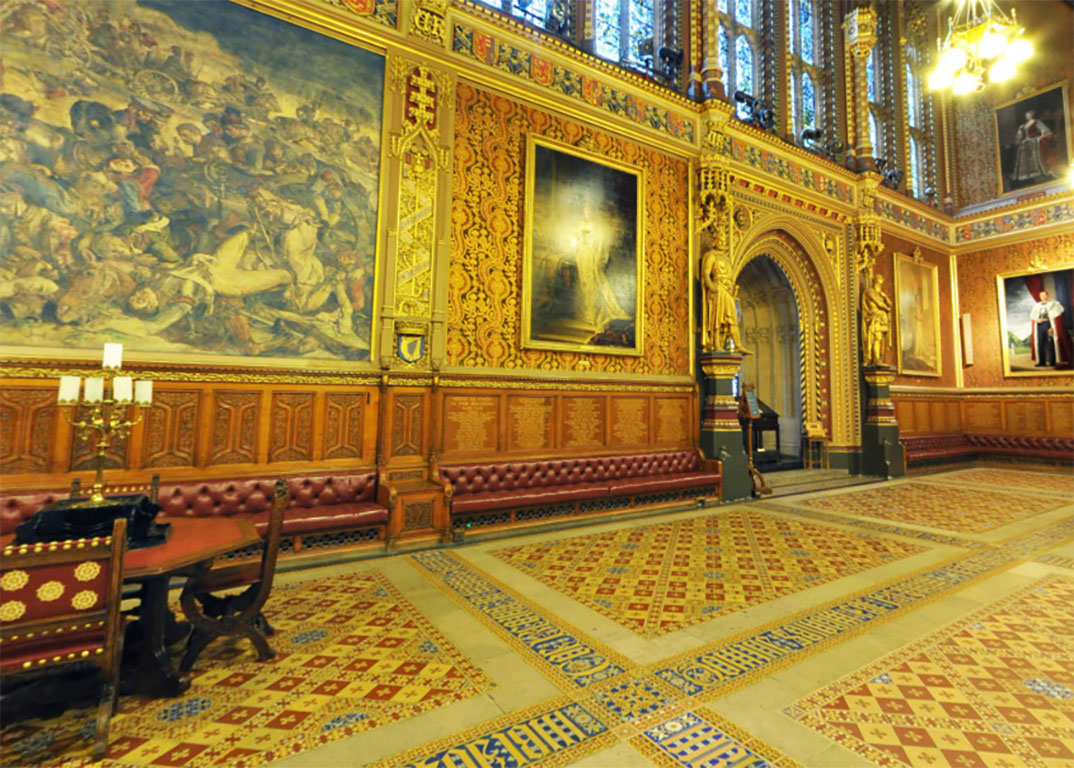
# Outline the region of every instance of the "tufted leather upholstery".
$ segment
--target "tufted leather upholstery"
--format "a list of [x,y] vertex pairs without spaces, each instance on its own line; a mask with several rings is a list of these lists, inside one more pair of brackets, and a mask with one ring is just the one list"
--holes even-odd
[[[376,501],[377,477],[375,470],[327,475],[307,475],[287,478],[290,498],[282,533],[290,535],[387,523],[389,511]],[[238,516],[253,519],[260,534],[267,530],[274,485],[274,480],[253,478],[162,485],[158,499],[162,517],[181,517]]]
[[440,467],[440,478],[452,487],[452,514],[463,514],[509,507],[518,507],[599,498],[611,495],[628,495],[717,485],[721,479],[719,474],[700,471],[696,451],[669,452],[552,460],[500,462]]
[[943,434],[921,435],[899,438],[905,450],[907,464],[928,460],[971,457],[981,454],[1006,455],[1074,462],[1074,438],[1046,436],[990,434],[956,434]]
[[[288,477],[290,499],[283,530],[286,535],[352,528],[388,523],[389,510],[377,502],[377,474],[373,469],[356,472]],[[267,529],[275,478],[247,478],[247,479],[177,482],[160,486],[158,501],[161,507],[160,520],[169,517],[200,517],[237,515],[252,519],[262,535]],[[17,525],[47,504],[68,498],[68,490],[21,492],[0,496],[0,534],[14,533]]]
[[69,498],[68,489],[59,490],[27,491],[0,495],[0,535],[14,534],[18,524],[31,516],[44,506],[51,503]]

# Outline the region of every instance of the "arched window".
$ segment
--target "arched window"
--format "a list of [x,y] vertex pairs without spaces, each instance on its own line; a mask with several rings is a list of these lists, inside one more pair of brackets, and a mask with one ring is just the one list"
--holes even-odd
[[913,63],[914,55],[912,50],[907,50],[907,60],[905,64],[906,88],[907,110],[908,122],[911,127],[918,127],[920,123],[919,113],[920,99],[920,95],[917,90],[913,67]]
[[867,93],[868,101],[875,102],[878,100],[878,90],[876,72],[876,52],[874,48],[868,55],[866,68],[867,86]]
[[[652,50],[659,47],[652,42],[657,0],[594,0],[595,34],[595,55],[634,69],[651,72],[652,60]],[[647,44],[649,52],[643,54],[642,45]]]
[[915,137],[911,134],[910,141],[911,176],[913,196],[920,199],[924,197],[925,181],[925,170],[919,145]]
[[911,38],[904,47],[905,92],[909,154],[906,164],[910,177],[907,187],[917,199],[926,199],[925,191],[930,188],[936,190],[934,119],[930,97],[922,86],[924,73],[928,68],[929,45],[922,39],[924,35],[919,24],[910,24]]
[[871,107],[869,113],[869,130],[870,144],[873,146],[874,156],[880,156],[881,150],[880,142],[881,140],[875,113]]
[[834,90],[830,87],[832,83],[833,54],[821,41],[828,39],[826,25],[830,25],[834,16],[831,9],[813,0],[786,0],[788,12],[789,68],[791,130],[799,137],[803,129],[821,127],[834,138],[838,117],[834,112]]
[[738,90],[763,98],[758,71],[760,57],[755,53],[760,50],[759,32],[755,29],[760,3],[767,0],[720,0],[717,6],[719,19],[718,40],[721,62],[724,72],[724,84],[729,98]]

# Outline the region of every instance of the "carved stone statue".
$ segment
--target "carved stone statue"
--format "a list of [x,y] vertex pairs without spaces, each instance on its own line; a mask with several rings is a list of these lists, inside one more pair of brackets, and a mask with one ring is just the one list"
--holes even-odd
[[862,322],[863,361],[865,366],[879,366],[885,364],[884,359],[887,355],[891,342],[890,319],[892,308],[891,302],[882,289],[884,277],[876,274],[872,281],[872,286],[863,291],[861,304]]
[[734,281],[730,260],[715,249],[711,249],[704,254],[702,265],[702,281],[704,289],[704,307],[702,337],[702,347],[704,351],[724,351],[729,338],[733,343],[735,352],[741,354],[752,354],[742,344],[740,339],[736,303],[738,288]]

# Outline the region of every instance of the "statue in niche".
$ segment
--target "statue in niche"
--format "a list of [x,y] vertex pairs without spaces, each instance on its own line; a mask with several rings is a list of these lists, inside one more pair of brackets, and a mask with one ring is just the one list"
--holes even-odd
[[863,363],[867,366],[882,366],[891,344],[891,324],[890,320],[892,309],[891,301],[883,292],[882,288],[884,277],[876,274],[872,279],[872,285],[863,292],[861,305],[862,325]]
[[711,249],[704,254],[702,265],[702,279],[704,290],[704,307],[702,337],[702,347],[704,351],[725,351],[729,339],[732,344],[732,351],[744,355],[753,353],[744,347],[740,339],[736,302],[739,288],[734,282],[733,270],[729,258],[715,249]]

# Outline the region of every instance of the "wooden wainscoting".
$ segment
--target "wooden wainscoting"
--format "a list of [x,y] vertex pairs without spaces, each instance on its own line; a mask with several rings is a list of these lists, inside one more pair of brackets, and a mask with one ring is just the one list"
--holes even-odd
[[[162,481],[291,474],[316,467],[354,469],[375,466],[379,395],[378,388],[335,385],[177,382],[158,381],[154,388],[154,403],[127,438],[111,447],[106,457],[106,482],[120,484],[144,479],[149,473],[159,473]],[[96,466],[95,441],[80,438],[67,419],[77,417],[71,409],[56,406],[57,381],[40,379],[5,379],[0,382],[0,472],[5,490],[64,486],[76,475],[89,480]]]
[[977,392],[970,390],[956,394],[946,390],[934,394],[923,392],[892,392],[900,434],[909,436],[931,434],[1003,434],[1068,437],[1074,434],[1074,397],[1069,391],[1041,390],[1001,393],[993,391]]

